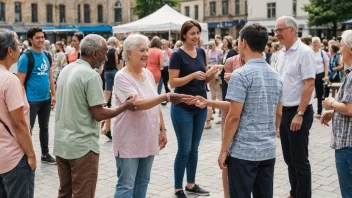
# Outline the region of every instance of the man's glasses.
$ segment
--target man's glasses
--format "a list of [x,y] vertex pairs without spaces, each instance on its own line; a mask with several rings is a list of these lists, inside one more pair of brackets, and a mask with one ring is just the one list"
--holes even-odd
[[274,33],[280,33],[280,34],[286,29],[290,28],[292,27],[287,27],[285,28],[279,28],[274,30]]

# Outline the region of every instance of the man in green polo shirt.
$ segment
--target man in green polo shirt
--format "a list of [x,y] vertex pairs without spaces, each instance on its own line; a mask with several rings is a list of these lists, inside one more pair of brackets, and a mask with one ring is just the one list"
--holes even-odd
[[118,107],[109,109],[102,106],[106,103],[104,98],[101,79],[98,73],[94,69],[98,68],[105,62],[108,49],[104,38],[98,35],[90,34],[83,39],[80,44],[81,58],[65,67],[61,72],[57,82],[57,101],[55,123],[54,154],[56,157],[60,182],[59,193],[58,197],[62,197],[93,198],[95,194],[98,173],[99,155],[99,143],[100,125],[99,121],[111,118],[126,110],[134,110],[133,103],[135,99],[133,96],[122,105]]

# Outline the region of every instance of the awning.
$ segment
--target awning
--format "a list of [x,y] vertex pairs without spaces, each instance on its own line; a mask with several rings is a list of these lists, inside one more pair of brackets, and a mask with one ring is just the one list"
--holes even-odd
[[44,32],[55,32],[53,33],[58,32],[75,32],[80,30],[75,26],[41,26],[41,28],[42,28]]
[[352,24],[352,19],[342,22],[342,24]]
[[242,26],[246,24],[246,20],[244,20],[240,19],[240,20],[227,21],[223,22],[209,22],[208,24],[208,28],[212,28],[225,27]]
[[101,26],[78,26],[79,31],[84,32],[107,32],[112,33],[112,27],[110,26],[103,25]]
[[1,30],[2,29],[13,30],[13,27],[10,25],[0,25]]

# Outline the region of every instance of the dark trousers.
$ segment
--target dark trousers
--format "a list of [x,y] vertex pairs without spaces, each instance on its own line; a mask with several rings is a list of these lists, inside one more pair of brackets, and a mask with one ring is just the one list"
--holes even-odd
[[303,121],[300,130],[296,131],[291,131],[290,127],[292,120],[296,114],[298,107],[283,107],[283,114],[280,127],[280,133],[282,149],[285,162],[288,166],[288,171],[291,188],[290,195],[297,198],[311,198],[311,168],[308,155],[309,131],[312,125],[314,112],[312,105],[309,105],[306,110],[303,117]]
[[45,155],[49,153],[48,143],[49,137],[48,127],[49,125],[49,120],[51,109],[51,99],[48,100],[39,102],[29,102],[30,108],[30,121],[31,131],[33,128],[35,123],[36,117],[38,114],[38,118],[40,133],[40,141],[42,154]]
[[321,115],[322,113],[322,101],[324,98],[325,97],[324,92],[324,83],[323,79],[325,74],[324,75],[324,71],[323,73],[316,74],[315,83],[315,89],[317,101],[317,105],[318,109],[317,114]]
[[34,196],[34,187],[35,171],[32,170],[28,163],[26,154],[24,155],[18,164],[15,168],[6,173],[0,174],[0,197],[3,198],[33,198]]
[[162,76],[165,92],[165,93],[169,93],[170,91],[169,87],[168,89],[169,74],[168,70],[168,66],[164,66],[164,68],[165,69],[161,70],[161,76],[162,74],[161,78]]
[[275,159],[276,158],[262,161],[250,161],[229,157],[228,162],[228,175],[230,198],[251,198],[251,193],[253,194],[253,198],[273,198],[273,183],[274,171]]

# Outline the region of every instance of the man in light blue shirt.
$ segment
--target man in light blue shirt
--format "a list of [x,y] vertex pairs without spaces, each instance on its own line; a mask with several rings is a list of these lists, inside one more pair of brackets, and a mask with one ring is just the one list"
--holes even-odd
[[268,198],[273,197],[273,180],[275,159],[276,141],[276,131],[278,130],[281,118],[282,100],[282,82],[277,72],[268,65],[262,55],[268,39],[266,28],[259,24],[247,24],[240,32],[240,36],[238,40],[240,54],[247,64],[233,72],[229,84],[226,99],[230,101],[229,113],[224,126],[222,145],[219,157],[219,166],[223,169],[228,169],[229,189],[231,198],[250,198],[252,193],[254,198],[260,197]]

